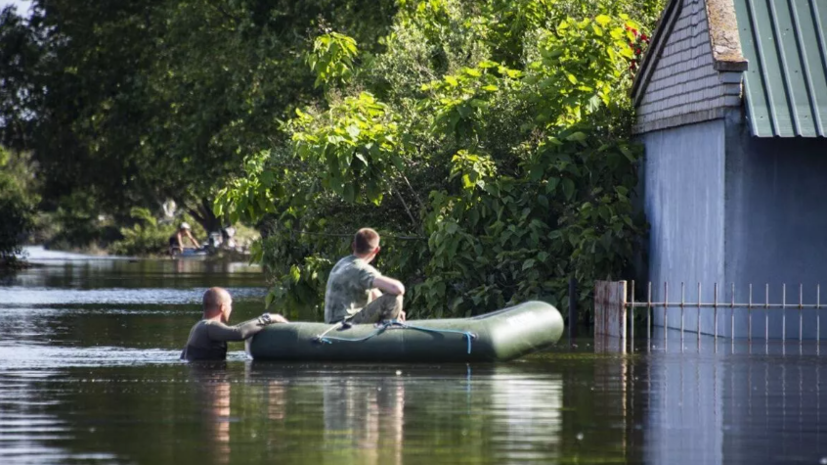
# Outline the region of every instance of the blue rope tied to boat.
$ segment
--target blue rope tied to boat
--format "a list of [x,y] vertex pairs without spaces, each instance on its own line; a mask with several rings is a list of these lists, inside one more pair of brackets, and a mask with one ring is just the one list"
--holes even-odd
[[460,334],[466,337],[467,343],[467,353],[470,354],[472,347],[472,340],[476,338],[475,334],[468,331],[444,329],[429,328],[411,325],[393,320],[391,323],[397,324],[404,328],[417,330],[425,332],[439,333]]
[[[317,341],[323,343],[328,344],[332,344],[333,341],[350,342],[362,342],[372,338],[381,333],[385,331],[385,330],[392,325],[386,324],[379,327],[371,333],[366,336],[359,338],[346,338],[331,336],[326,336],[327,333],[336,328],[335,326],[326,331],[316,338]],[[336,326],[342,326],[341,323]]]
[[470,354],[472,349],[472,340],[478,337],[473,333],[468,331],[445,329],[430,328],[412,325],[396,320],[389,320],[381,323],[376,330],[365,336],[360,338],[347,338],[331,336],[326,336],[327,333],[339,326],[344,326],[340,323],[336,326],[332,327],[317,337],[316,340],[321,343],[327,344],[331,344],[335,341],[346,342],[362,342],[370,339],[380,334],[391,327],[397,327],[401,329],[411,329],[426,332],[456,334],[462,334],[467,339],[467,353]]

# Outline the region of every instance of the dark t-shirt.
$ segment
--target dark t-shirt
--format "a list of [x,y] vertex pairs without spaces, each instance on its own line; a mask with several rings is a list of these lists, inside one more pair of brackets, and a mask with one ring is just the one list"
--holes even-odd
[[195,324],[191,330],[186,346],[181,356],[182,359],[191,360],[225,360],[227,351],[227,341],[242,341],[259,332],[263,327],[257,318],[233,326],[229,326],[221,322],[213,320],[202,320]]

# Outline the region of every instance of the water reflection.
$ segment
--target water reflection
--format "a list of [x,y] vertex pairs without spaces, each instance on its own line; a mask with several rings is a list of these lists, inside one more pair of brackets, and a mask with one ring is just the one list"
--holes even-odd
[[280,364],[248,361],[236,343],[227,363],[200,365],[178,362],[181,346],[200,313],[197,302],[201,290],[213,284],[234,289],[238,322],[261,313],[262,276],[254,273],[228,273],[225,267],[194,261],[179,268],[171,261],[75,260],[24,271],[0,283],[0,463],[265,463],[388,463],[392,464],[483,463],[818,463],[827,456],[827,433],[821,422],[827,411],[821,387],[827,381],[818,344],[764,345],[657,333],[651,342],[624,353],[614,342],[583,341],[577,350],[564,346],[524,361],[496,365]]
[[231,405],[232,386],[230,381],[231,377],[226,368],[226,362],[193,362],[187,364],[190,378],[197,386],[194,391],[196,404],[203,406],[202,415],[202,423],[205,432],[203,442],[209,450],[214,462],[222,464],[229,463],[231,450],[230,443],[231,425],[233,421]]
[[723,400],[721,396],[723,377],[726,367],[700,357],[689,360],[679,361],[680,355],[659,357],[653,361],[645,375],[652,395],[648,400],[651,410],[647,429],[651,432],[646,436],[647,463],[659,463],[721,463],[723,438]]
[[819,345],[813,342],[780,343],[700,336],[655,328],[651,340],[637,339],[631,355],[625,355],[625,350],[619,339],[603,338],[594,341],[595,353],[610,354],[622,360],[624,378],[627,372],[625,360],[635,360],[627,366],[631,396],[622,396],[630,402],[633,427],[631,438],[625,441],[630,447],[642,446],[646,463],[730,463],[741,460],[753,463],[827,463],[827,433],[820,422],[827,408],[820,386],[827,382],[821,367],[824,363]]
[[502,413],[500,417],[495,419],[493,441],[500,444],[503,452],[498,458],[508,462],[531,460],[556,460],[560,457],[563,399],[563,378],[556,374],[541,377],[504,370],[492,376],[491,393],[491,401],[494,411]]
[[723,457],[747,454],[759,454],[774,462],[827,463],[827,430],[821,422],[822,417],[827,418],[827,403],[823,396],[821,385],[827,385],[827,378],[820,366],[822,362],[818,357],[808,356],[788,358],[783,358],[784,362],[779,364],[776,357],[758,357],[757,363],[745,363],[746,357],[737,357],[724,373],[722,387]]
[[366,464],[389,463],[397,464],[401,463],[405,393],[404,380],[400,377],[379,379],[371,383],[363,383],[358,380],[329,376],[321,379],[324,416],[324,435],[325,443],[354,451],[353,460]]
[[[196,260],[174,260],[170,259],[148,260],[120,259],[116,257],[94,257],[60,252],[44,251],[31,253],[29,260],[37,266],[19,272],[0,276],[0,286],[5,288],[16,287],[28,288],[34,298],[43,291],[53,291],[61,289],[84,290],[149,290],[195,288],[206,288],[214,284],[206,282],[205,278],[211,277],[224,287],[262,287],[264,280],[260,267],[237,262]],[[37,248],[26,248],[31,251]]]
[[714,340],[708,345],[706,341],[700,345],[701,352],[690,356],[667,352],[652,357],[646,375],[649,409],[646,440],[647,462],[686,464],[707,463],[714,464],[731,463],[733,458],[740,457],[761,463],[814,463],[827,462],[827,433],[821,423],[822,413],[827,414],[827,404],[822,398],[821,385],[827,383],[827,377],[822,372],[823,359],[815,355],[784,356],[770,351],[783,352],[787,349],[765,347],[763,343],[752,349],[762,352],[766,349],[768,355],[749,355],[750,348],[727,344],[716,353]]
[[[561,444],[563,388],[562,376],[512,367],[420,366],[288,366],[273,364],[253,363],[243,385],[261,387],[266,415],[252,430],[261,430],[256,435],[269,435],[272,447],[293,460],[305,463],[419,463],[425,461],[440,463],[453,462],[464,453],[487,462],[551,460],[562,455]],[[296,455],[296,441],[317,444]]]

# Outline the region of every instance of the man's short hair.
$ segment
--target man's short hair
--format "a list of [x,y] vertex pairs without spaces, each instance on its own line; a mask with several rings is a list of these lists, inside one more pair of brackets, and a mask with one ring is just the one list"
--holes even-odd
[[225,289],[218,287],[214,287],[209,289],[203,294],[202,301],[204,311],[216,309],[223,303],[228,304],[231,298],[229,294]]
[[358,254],[366,254],[372,252],[379,245],[380,237],[376,231],[370,228],[362,228],[356,232],[353,243],[354,245],[354,252]]

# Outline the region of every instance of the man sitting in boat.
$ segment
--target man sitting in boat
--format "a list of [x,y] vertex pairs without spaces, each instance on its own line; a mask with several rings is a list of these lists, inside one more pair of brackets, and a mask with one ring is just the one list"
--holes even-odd
[[195,324],[191,330],[185,349],[180,358],[192,361],[197,360],[225,360],[227,351],[227,341],[242,341],[261,331],[263,327],[273,323],[284,323],[288,322],[282,315],[266,313],[257,318],[232,326],[227,326],[232,310],[232,299],[228,291],[218,287],[214,287],[207,290],[203,296],[203,319]]
[[200,248],[200,245],[191,233],[191,226],[186,222],[182,222],[176,233],[169,237],[170,256],[174,256],[176,252],[183,253],[184,251],[184,237],[189,238],[196,249]]
[[354,324],[374,323],[385,320],[404,320],[405,316],[402,305],[405,291],[404,285],[398,280],[384,276],[370,264],[380,251],[380,235],[372,228],[363,228],[356,232],[352,245],[353,254],[343,258],[333,267],[327,282],[325,298],[325,321],[330,324],[345,321]]

